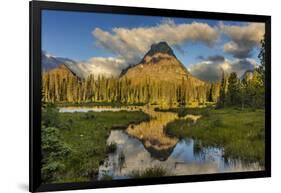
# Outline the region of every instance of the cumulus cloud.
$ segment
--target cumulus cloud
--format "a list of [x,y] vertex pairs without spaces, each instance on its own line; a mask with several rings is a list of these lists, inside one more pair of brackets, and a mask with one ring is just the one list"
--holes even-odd
[[223,70],[228,73],[235,72],[237,73],[238,77],[242,76],[246,70],[252,70],[258,65],[255,60],[250,58],[242,59],[238,59],[230,60],[226,59],[222,56],[211,56],[207,58],[206,58],[198,63],[194,64],[191,65],[189,69],[190,73],[199,78],[203,80],[210,81],[217,81],[221,79],[221,75],[222,71]]
[[166,41],[170,45],[183,52],[180,48],[180,45],[185,42],[191,41],[196,42],[200,42],[209,46],[211,46],[218,39],[219,33],[217,28],[209,25],[205,23],[194,22],[190,24],[176,24],[171,20],[167,20],[156,26],[150,27],[124,28],[113,28],[111,32],[105,31],[99,28],[95,28],[92,32],[93,36],[96,38],[98,45],[99,45],[108,50],[119,57],[123,58],[127,63],[132,64],[139,62],[143,56],[149,49],[152,44],[162,41]]
[[170,19],[166,19],[156,26],[129,28],[122,27],[114,28],[109,31],[104,30],[100,28],[96,28],[91,32],[96,40],[97,45],[102,47],[112,53],[113,57],[106,58],[100,57],[94,57],[85,62],[78,63],[86,76],[93,74],[102,74],[106,76],[118,76],[122,70],[130,65],[137,64],[148,50],[152,44],[157,43],[161,41],[165,41],[180,53],[185,55],[185,50],[182,49],[181,45],[187,42],[193,42],[205,44],[207,46],[211,46],[218,42],[221,35],[225,35],[228,39],[223,46],[223,51],[232,55],[237,59],[231,60],[226,59],[222,56],[218,56],[201,57],[201,63],[191,65],[190,69],[191,73],[205,80],[219,80],[221,75],[221,68],[228,72],[235,71],[239,76],[246,70],[254,69],[256,62],[250,58],[253,49],[260,46],[260,42],[265,32],[265,26],[261,23],[249,23],[245,25],[225,25],[222,23],[216,26],[211,26],[206,23],[195,22],[186,24],[176,24]]
[[102,75],[106,77],[117,76],[121,73],[122,69],[126,68],[128,66],[127,65],[123,59],[116,58],[112,57],[104,58],[106,57],[94,57],[88,60],[89,61],[79,63],[78,65],[81,70],[83,70],[83,74],[85,78],[91,74],[98,76],[96,75]]
[[218,55],[213,55],[215,56],[210,56],[206,57],[202,56],[198,56],[198,59],[203,60],[205,60],[215,62],[221,62],[225,61],[225,60],[224,56]]
[[244,26],[230,25],[224,25],[222,22],[220,25],[220,31],[231,39],[230,40],[229,42],[225,43],[223,48],[225,52],[232,54],[234,57],[239,58],[246,58],[250,57],[254,48],[260,46],[260,42],[262,39],[264,35],[265,31],[265,27],[264,23],[248,23],[248,24]]

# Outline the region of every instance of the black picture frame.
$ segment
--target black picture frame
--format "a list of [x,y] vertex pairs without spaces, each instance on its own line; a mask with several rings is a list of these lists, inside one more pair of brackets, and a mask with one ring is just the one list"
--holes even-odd
[[[271,16],[225,13],[176,10],[135,7],[113,6],[71,3],[53,2],[39,1],[31,1],[30,4],[30,76],[30,128],[30,163],[29,192],[69,190],[116,187],[144,185],[176,183],[235,179],[271,177]],[[157,16],[163,16],[189,18],[214,19],[236,21],[261,22],[265,23],[266,72],[265,119],[265,170],[263,171],[224,173],[180,176],[166,177],[147,179],[133,179],[106,181],[83,182],[77,183],[45,184],[41,184],[40,174],[41,160],[41,134],[40,130],[41,126],[41,11],[45,9],[50,10],[61,10],[85,12],[93,12],[112,13]]]

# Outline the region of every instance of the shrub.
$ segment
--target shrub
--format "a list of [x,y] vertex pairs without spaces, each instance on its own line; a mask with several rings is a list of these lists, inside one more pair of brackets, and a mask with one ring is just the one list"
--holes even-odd
[[87,120],[94,119],[95,119],[95,115],[89,112],[87,114],[86,112],[83,116],[83,118]]
[[178,112],[178,116],[181,117],[183,117],[188,114],[187,111],[187,109],[183,108],[179,108]]
[[42,124],[47,127],[59,127],[60,122],[59,121],[59,113],[58,109],[55,108],[51,106],[48,106],[42,110]]
[[57,174],[65,168],[65,165],[60,162],[56,161],[52,161],[54,162],[49,162],[44,164],[41,170],[42,174],[42,180],[46,182],[49,182],[58,180],[58,176]]
[[51,127],[42,127],[42,178],[44,182],[50,182],[58,180],[58,173],[62,172],[65,166],[63,162],[64,159],[69,155],[71,151],[70,147],[64,143],[63,143],[61,139],[59,130],[57,128]]

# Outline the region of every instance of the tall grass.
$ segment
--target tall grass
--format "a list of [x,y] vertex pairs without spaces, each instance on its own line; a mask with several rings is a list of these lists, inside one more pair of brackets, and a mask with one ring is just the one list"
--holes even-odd
[[258,162],[263,165],[264,161],[264,133],[265,129],[264,124],[264,110],[258,110],[254,111],[247,109],[243,111],[231,108],[224,109],[213,109],[209,111],[208,116],[202,116],[202,118],[198,120],[196,124],[188,124],[188,120],[177,120],[166,125],[165,130],[167,134],[181,138],[188,137],[200,140],[203,146],[216,146],[224,148],[226,158],[235,158],[240,159],[246,162]]
[[168,173],[168,170],[162,167],[156,166],[155,167],[151,167],[144,170],[135,170],[131,172],[130,177],[135,178],[148,178],[159,177],[171,175],[169,171]]

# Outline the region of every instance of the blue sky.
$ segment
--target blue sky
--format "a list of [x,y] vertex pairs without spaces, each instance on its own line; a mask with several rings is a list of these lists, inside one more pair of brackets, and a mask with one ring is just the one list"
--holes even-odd
[[[231,22],[212,20],[206,20],[179,18],[170,18],[150,16],[127,15],[80,12],[59,11],[45,10],[42,13],[42,49],[51,55],[69,58],[78,61],[85,61],[95,57],[113,57],[124,58],[124,53],[120,55],[117,44],[115,48],[111,47],[111,41],[114,41],[114,38],[119,38],[118,41],[125,42],[112,30],[115,28],[120,28],[132,31],[132,29],[141,28],[145,29],[150,28],[156,28],[163,24],[171,22],[175,26],[179,26],[182,24],[190,24],[194,23],[207,24],[210,29],[218,30],[220,25],[222,24],[232,30],[229,26],[244,27],[249,31],[253,28],[247,28],[250,23],[240,22]],[[235,43],[235,49],[238,45],[244,48],[250,53],[246,58],[251,58],[257,61],[258,49],[258,43],[250,42],[246,39],[237,39],[237,35],[230,32],[218,33],[218,37],[209,45],[205,41],[200,41],[200,37],[196,39],[186,34],[186,38],[171,45],[176,55],[183,64],[189,69],[192,64],[196,64],[202,62],[202,58],[206,58],[219,55],[229,60],[235,60],[237,57],[236,50],[224,51],[224,45],[231,41]],[[101,30],[100,36],[92,33],[97,28]],[[111,40],[105,40],[108,32],[110,36]],[[248,44],[243,45],[243,41],[250,43]],[[172,37],[171,41],[176,41],[175,38]],[[205,36],[204,32],[199,32]],[[245,38],[248,37],[246,33]]]

